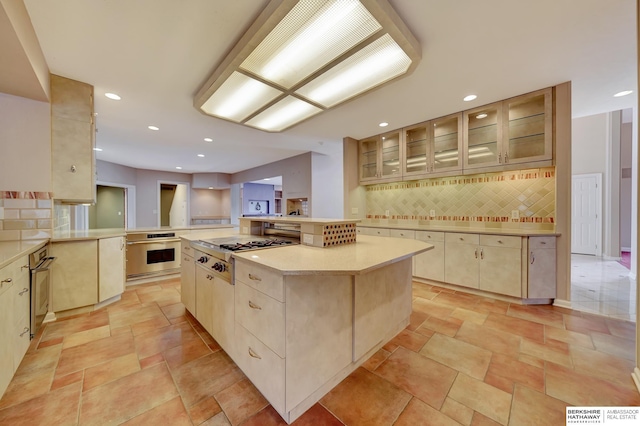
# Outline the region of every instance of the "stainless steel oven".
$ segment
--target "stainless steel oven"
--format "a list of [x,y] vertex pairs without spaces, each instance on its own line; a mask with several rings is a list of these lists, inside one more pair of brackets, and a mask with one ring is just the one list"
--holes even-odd
[[55,257],[48,256],[48,247],[46,246],[41,249],[31,254],[29,258],[31,296],[30,321],[31,339],[36,333],[41,326],[48,312],[49,302],[50,280],[50,270],[51,264],[55,261]]
[[176,232],[151,232],[147,233],[135,233],[127,235],[127,278],[134,278],[175,273],[180,272],[180,238],[176,236]]

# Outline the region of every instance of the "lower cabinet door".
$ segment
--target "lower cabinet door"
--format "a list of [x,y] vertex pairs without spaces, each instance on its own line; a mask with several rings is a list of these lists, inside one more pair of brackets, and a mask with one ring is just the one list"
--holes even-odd
[[211,307],[213,318],[210,334],[230,356],[235,349],[233,343],[235,323],[234,308],[234,287],[228,282],[216,276],[213,280]]
[[124,293],[125,271],[125,255],[124,248],[125,246],[124,237],[115,237],[111,238],[98,239],[99,273],[99,302],[101,302],[118,295]]
[[445,243],[445,249],[446,253],[445,262],[445,282],[471,288],[478,288],[479,284],[478,256],[479,250],[478,246],[474,244],[452,243]]
[[213,297],[214,291],[213,284],[214,278],[212,274],[200,267],[196,267],[196,294],[198,295],[196,299],[196,318],[198,321],[213,338],[213,324],[214,320],[213,311]]
[[197,317],[196,304],[196,295],[195,272],[196,265],[193,257],[190,256],[183,253],[181,263],[181,300],[187,310],[193,315]]
[[528,279],[528,298],[556,298],[556,249],[534,249],[530,250],[528,268],[529,272]]
[[483,246],[479,248],[480,254],[480,276],[479,289],[489,291],[495,293],[517,297],[522,297],[521,262],[521,250],[509,247],[497,247]]

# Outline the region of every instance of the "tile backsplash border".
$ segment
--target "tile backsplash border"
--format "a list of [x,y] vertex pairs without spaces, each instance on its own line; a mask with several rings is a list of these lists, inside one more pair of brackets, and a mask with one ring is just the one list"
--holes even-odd
[[52,226],[53,196],[52,192],[26,191],[0,191],[0,241],[30,240],[39,239],[47,239],[51,237],[53,225]]

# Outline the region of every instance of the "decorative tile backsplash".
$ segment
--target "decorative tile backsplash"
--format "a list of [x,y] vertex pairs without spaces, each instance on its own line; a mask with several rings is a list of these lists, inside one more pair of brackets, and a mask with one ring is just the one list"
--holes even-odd
[[[424,180],[373,185],[366,187],[367,220],[385,220],[401,223],[405,221],[419,221],[424,224],[446,226],[523,227],[545,229],[555,229],[555,167],[545,168],[428,179]],[[513,212],[518,211],[518,218],[514,218]]]
[[52,193],[44,192],[0,191],[0,241],[42,239],[50,238],[52,233],[52,210],[53,204]]

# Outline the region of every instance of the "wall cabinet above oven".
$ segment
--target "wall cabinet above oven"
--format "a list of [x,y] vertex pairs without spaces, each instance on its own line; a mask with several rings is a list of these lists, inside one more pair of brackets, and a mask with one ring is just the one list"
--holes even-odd
[[55,75],[51,75],[51,139],[52,185],[54,199],[65,202],[74,203],[94,203],[96,198],[95,171],[95,129],[93,99],[93,86],[80,82]]

